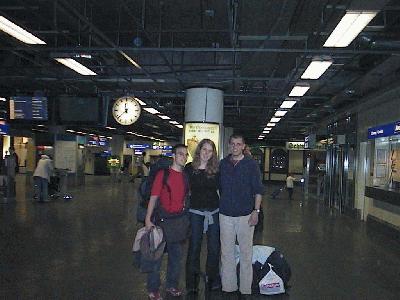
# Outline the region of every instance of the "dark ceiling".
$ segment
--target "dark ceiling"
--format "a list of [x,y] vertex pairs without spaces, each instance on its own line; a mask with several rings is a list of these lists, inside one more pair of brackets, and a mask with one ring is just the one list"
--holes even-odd
[[[308,81],[312,88],[267,136],[266,141],[300,139],[309,130],[318,131],[318,122],[363,100],[369,94],[399,80],[400,56],[400,6],[397,0],[270,0],[266,1],[246,0],[171,0],[167,1],[151,0],[30,0],[0,0],[0,13],[45,41],[46,45],[27,45],[0,32],[0,97],[32,93],[39,90],[50,96],[63,94],[80,95],[105,94],[113,99],[126,95],[133,95],[183,124],[185,89],[195,86],[206,86],[224,90],[224,125],[241,131],[251,141],[256,141],[263,128],[290,91],[314,56],[329,55],[335,62],[319,80]],[[329,49],[321,47],[347,9],[372,9],[381,11],[349,47]],[[126,128],[116,126],[120,132],[133,131],[163,139],[179,139],[183,131],[151,114],[144,113],[138,122]],[[82,76],[56,62],[54,56],[89,53],[93,58],[80,60],[83,64],[96,72],[98,76],[89,77]],[[123,56],[128,56],[141,66],[137,68]],[[96,128],[97,132],[107,133],[107,129]]]

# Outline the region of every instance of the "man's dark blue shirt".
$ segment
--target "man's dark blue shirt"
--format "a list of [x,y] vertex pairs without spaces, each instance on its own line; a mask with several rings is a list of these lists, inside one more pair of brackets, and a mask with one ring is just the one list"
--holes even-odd
[[249,215],[254,210],[255,194],[264,194],[264,186],[262,185],[260,172],[258,164],[255,160],[250,157],[245,155],[243,159],[234,164],[232,161],[231,154],[221,161],[220,166],[220,213],[227,216],[233,216],[233,217]]

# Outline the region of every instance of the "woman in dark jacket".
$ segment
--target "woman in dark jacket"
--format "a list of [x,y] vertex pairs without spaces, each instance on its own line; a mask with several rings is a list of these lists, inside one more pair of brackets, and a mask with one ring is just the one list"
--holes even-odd
[[218,184],[218,159],[216,149],[214,142],[209,139],[202,139],[196,149],[193,162],[186,167],[187,174],[188,174],[191,192],[190,208],[191,234],[189,245],[186,269],[186,288],[189,293],[196,293],[198,289],[200,269],[200,256],[203,234],[207,233],[207,251],[206,274],[209,280],[209,288],[213,290],[219,289],[221,286],[219,270],[220,254],[219,205]]

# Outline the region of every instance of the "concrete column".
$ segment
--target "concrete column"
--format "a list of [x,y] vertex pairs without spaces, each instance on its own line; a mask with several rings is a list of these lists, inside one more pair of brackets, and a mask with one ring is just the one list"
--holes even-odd
[[114,156],[118,156],[122,163],[123,154],[124,140],[124,136],[118,135],[113,135],[111,140],[110,142],[111,150],[111,154]]
[[223,155],[224,157],[228,155],[229,153],[229,139],[230,137],[233,133],[233,128],[231,127],[225,127],[224,130],[224,139]]
[[222,124],[223,122],[223,91],[216,89],[204,87],[200,88],[191,88],[186,91],[185,108],[185,122],[210,122]]
[[[224,107],[223,96],[223,91],[217,89],[205,87],[198,88],[191,88],[186,90],[185,109],[185,123],[191,122],[208,123],[214,123],[219,124],[219,143],[216,145],[219,150],[219,156],[222,157],[223,151],[223,139],[224,135],[223,128],[223,111]],[[193,152],[198,142],[203,138],[208,136],[199,134],[196,141],[191,141],[190,145],[185,141],[188,146],[189,153]]]

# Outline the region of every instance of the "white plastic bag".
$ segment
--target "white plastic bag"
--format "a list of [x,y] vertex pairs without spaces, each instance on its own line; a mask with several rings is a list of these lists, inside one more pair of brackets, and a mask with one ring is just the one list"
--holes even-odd
[[254,245],[253,248],[252,264],[253,264],[257,261],[264,265],[269,256],[276,250],[274,249],[276,248],[262,245]]
[[[253,247],[252,252],[253,250],[252,259],[252,264],[253,264],[257,261],[264,265],[269,256],[270,256],[275,249],[276,248],[272,247],[261,245],[253,245]],[[238,244],[237,246],[236,244],[234,253],[235,257],[236,265],[239,263],[240,259],[240,249]]]
[[278,294],[285,293],[285,290],[283,281],[272,269],[272,267],[269,263],[270,270],[262,279],[259,283],[260,293],[260,294],[269,295],[273,295]]

